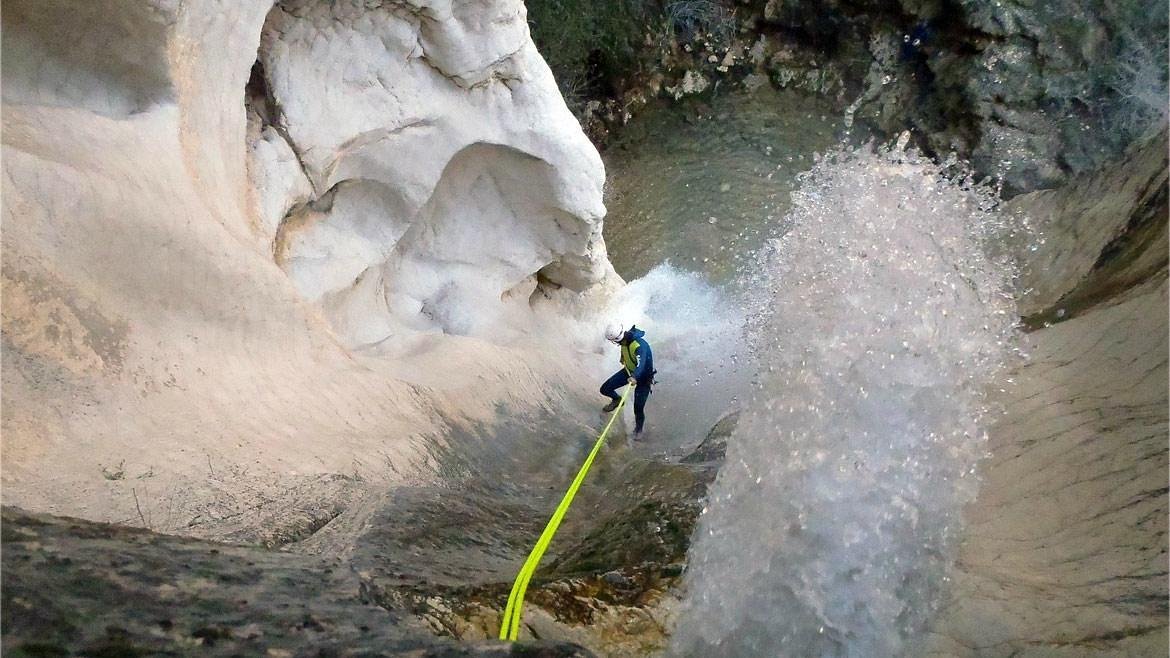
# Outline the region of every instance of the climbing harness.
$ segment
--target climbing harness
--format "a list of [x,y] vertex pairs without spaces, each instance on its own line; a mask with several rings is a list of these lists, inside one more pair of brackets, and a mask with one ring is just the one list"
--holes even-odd
[[588,472],[593,462],[634,386],[634,384],[626,387],[618,404],[570,486],[543,531],[518,574],[511,590],[504,613],[499,636],[500,640],[517,640],[521,619],[521,613],[525,594],[532,575],[543,556]]

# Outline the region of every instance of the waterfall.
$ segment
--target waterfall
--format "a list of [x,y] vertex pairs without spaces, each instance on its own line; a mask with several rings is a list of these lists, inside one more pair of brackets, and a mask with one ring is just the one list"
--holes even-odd
[[752,297],[747,334],[761,369],[694,537],[671,653],[679,655],[806,656],[814,655],[883,656],[899,654],[936,609],[959,534],[961,508],[977,491],[976,465],[985,451],[985,429],[996,408],[989,390],[1013,355],[1017,318],[1009,292],[1013,268],[992,252],[1011,224],[996,211],[996,195],[949,165],[937,165],[900,145],[890,150],[842,149],[818,161],[801,179],[781,236],[768,241],[750,278]]

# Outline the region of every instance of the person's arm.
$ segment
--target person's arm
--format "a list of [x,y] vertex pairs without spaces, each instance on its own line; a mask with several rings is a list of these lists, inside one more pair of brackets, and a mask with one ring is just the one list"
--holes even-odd
[[651,352],[648,343],[639,339],[638,342],[638,349],[635,355],[637,362],[632,378],[640,382],[646,373],[648,365],[651,360],[650,356]]

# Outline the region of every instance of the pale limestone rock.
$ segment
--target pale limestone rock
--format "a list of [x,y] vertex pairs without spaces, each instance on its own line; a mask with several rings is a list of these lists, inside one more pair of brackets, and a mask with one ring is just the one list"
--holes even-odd
[[[109,118],[124,118],[175,98],[177,90],[171,75],[167,46],[180,14],[178,0],[162,0],[120,4],[115,7],[107,2],[76,3],[65,0],[43,0],[39,2],[13,2],[6,7],[4,43],[3,98],[5,105],[38,105],[79,108]],[[108,40],[79,38],[86,33],[105,35]],[[69,15],[69,21],[58,20],[63,15]],[[107,47],[116,42],[119,48]]]
[[[549,396],[582,388],[566,364],[521,364],[522,349],[437,332],[474,330],[506,311],[527,318],[538,270],[543,282],[584,287],[612,276],[600,237],[602,169],[599,158],[570,116],[529,38],[520,3],[387,3],[384,11],[355,2],[272,5],[271,0],[119,1],[13,0],[3,9],[3,481],[5,504],[204,536],[246,533],[271,521],[279,499],[312,499],[334,473],[380,483],[431,478],[428,436],[440,435],[439,416],[490,419],[500,404],[541,404],[516,378],[548,383]],[[393,357],[349,352],[337,336],[362,344],[400,335]]]
[[1024,284],[1035,291],[1024,297],[1026,313],[1068,304],[1067,314],[1044,316],[1056,323],[1028,334],[1028,360],[1004,383],[1006,415],[990,432],[990,458],[979,467],[984,476],[978,498],[965,513],[967,526],[946,604],[920,647],[922,655],[1018,656],[1163,655],[1167,645],[1166,601],[1168,411],[1167,260],[1167,160],[1165,132],[1109,168],[1058,190],[1027,195],[1010,204],[1036,218],[1046,242],[1036,253]]
[[967,512],[967,528],[947,606],[933,627],[926,654],[1000,656],[1028,654],[1087,655],[1124,640],[1116,649],[1127,655],[1158,655],[1166,647],[1167,421],[1167,288],[1164,276],[1137,297],[1035,333],[1031,361],[1019,370],[1005,419],[993,431],[980,496]]
[[[288,215],[277,235],[277,260],[307,299],[321,302],[335,328],[348,344],[367,344],[421,330],[484,336],[508,315],[523,323],[527,300],[511,294],[511,305],[500,300],[539,271],[548,282],[580,291],[612,274],[600,235],[602,171],[600,160],[559,97],[552,76],[530,42],[522,3],[404,2],[371,9],[347,3],[287,2],[279,3],[266,21],[260,53],[272,107],[317,194],[314,201]],[[272,205],[293,207],[292,200]]]
[[310,201],[314,196],[312,187],[300,166],[297,155],[278,131],[266,125],[257,135],[249,138],[248,164],[260,227],[265,237],[273,241],[282,221],[292,208]]

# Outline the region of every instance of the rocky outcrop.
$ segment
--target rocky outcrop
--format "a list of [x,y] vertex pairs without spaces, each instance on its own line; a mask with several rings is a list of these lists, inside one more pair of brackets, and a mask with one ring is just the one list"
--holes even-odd
[[[803,70],[824,68],[837,74],[856,96],[848,111],[890,136],[912,128],[927,148],[942,156],[952,152],[969,159],[979,172],[1001,178],[1010,193],[1060,186],[1071,177],[1091,172],[1120,155],[1135,140],[1156,131],[1166,121],[1166,16],[1139,2],[1102,3],[1071,0],[1044,3],[963,1],[955,3],[913,0],[877,3],[843,0],[813,3],[767,1],[750,3],[745,18],[760,33],[763,57],[771,71]],[[794,59],[783,51],[807,53]]]
[[164,536],[132,528],[30,514],[5,506],[3,514],[3,652],[15,656],[76,655],[131,656],[135,655],[278,656],[339,655],[493,658],[536,656],[548,658],[585,658],[593,654],[573,644],[535,641],[459,643],[434,637],[402,610],[389,611],[359,599],[357,577],[335,560]]
[[559,97],[553,78],[529,38],[522,3],[391,3],[378,7],[285,0],[272,9],[263,28],[253,87],[264,103],[254,102],[250,166],[263,189],[262,212],[277,261],[306,299],[321,303],[336,330],[349,344],[367,344],[419,331],[484,335],[501,314],[505,302],[525,308],[539,276],[544,285],[579,290],[600,282],[610,271],[600,233],[602,172],[601,162]]
[[1133,147],[1128,155],[1104,170],[1080,177],[1063,189],[1033,192],[1013,198],[1005,210],[1017,215],[1030,229],[1020,235],[1024,238],[1018,258],[1025,265],[1020,282],[1020,313],[1033,327],[1068,319],[1098,304],[1125,298],[1128,291],[1155,277],[1167,268],[1167,253],[1157,246],[1167,244],[1167,136],[1166,131]]
[[[637,66],[611,73],[602,89],[613,89],[616,98],[596,98],[582,106],[581,115],[591,135],[601,143],[641,104],[657,96],[677,98],[688,93],[715,93],[733,83],[752,88],[765,83],[822,96],[837,103],[848,119],[887,139],[911,129],[920,146],[942,159],[952,152],[973,164],[979,173],[999,179],[1010,194],[1058,187],[1117,158],[1136,140],[1155,134],[1167,118],[1167,16],[1135,0],[1102,3],[1089,0],[1061,0],[1052,2],[903,0],[867,1],[744,0],[732,3],[667,3],[667,9],[651,20]],[[670,30],[681,14],[701,17],[698,30]],[[536,25],[538,44],[546,30]],[[653,26],[666,25],[664,36]]]
[[[529,301],[592,287],[612,276],[600,237],[602,170],[600,160],[569,114],[528,35],[522,3],[215,1],[74,2],[41,0],[5,4],[3,70],[3,366],[4,500],[34,509],[144,525],[160,530],[281,542],[296,538],[338,513],[324,499],[352,500],[355,488],[429,475],[433,440],[454,417],[490,413],[500,400],[539,404],[515,379],[548,381],[547,391],[578,387],[565,364],[521,365],[504,329],[534,319]],[[305,518],[283,512],[289,500],[305,502]],[[393,358],[350,350],[374,342]]]

